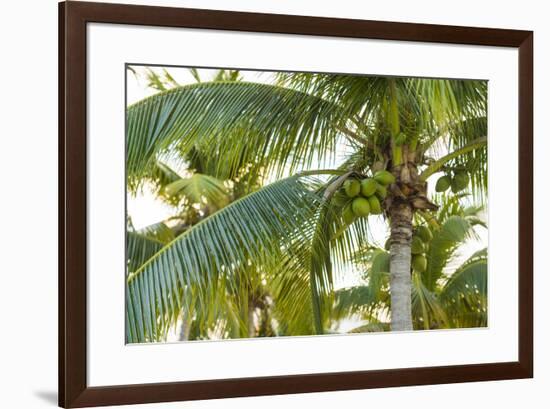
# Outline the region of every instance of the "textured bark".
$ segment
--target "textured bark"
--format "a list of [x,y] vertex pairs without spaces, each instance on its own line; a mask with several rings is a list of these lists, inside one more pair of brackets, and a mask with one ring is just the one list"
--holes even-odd
[[393,202],[390,211],[390,281],[391,303],[391,331],[408,331],[413,329],[412,323],[411,302],[411,255],[412,221],[413,211],[410,205],[406,201]]

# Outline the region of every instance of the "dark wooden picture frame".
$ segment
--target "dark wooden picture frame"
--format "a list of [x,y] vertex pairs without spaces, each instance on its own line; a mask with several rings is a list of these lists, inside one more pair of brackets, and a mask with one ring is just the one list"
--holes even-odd
[[[78,407],[143,403],[344,390],[430,384],[527,378],[533,377],[533,231],[533,32],[527,31],[311,17],[97,3],[64,2],[59,4],[59,405],[63,407]],[[91,22],[138,25],[194,28],[407,41],[509,47],[519,49],[519,164],[519,237],[518,293],[519,317],[518,361],[512,362],[297,375],[98,387],[88,387],[87,382],[87,314],[86,310],[87,238],[86,217],[87,213],[86,114],[86,25]]]

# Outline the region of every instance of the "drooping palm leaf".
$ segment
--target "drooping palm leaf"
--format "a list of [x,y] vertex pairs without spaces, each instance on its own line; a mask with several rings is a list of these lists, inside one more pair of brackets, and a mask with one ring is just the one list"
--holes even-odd
[[435,289],[437,282],[442,276],[445,267],[451,259],[460,245],[464,242],[471,230],[471,226],[466,219],[460,216],[452,215],[442,223],[440,230],[434,230],[434,236],[430,243],[428,250],[426,254],[428,262],[427,269],[422,275],[424,284],[431,292]]
[[338,320],[348,317],[352,317],[353,315],[363,313],[373,304],[377,303],[377,296],[374,288],[368,285],[359,285],[357,286],[340,289],[335,292],[335,298],[333,310],[333,319]]
[[462,147],[458,148],[452,152],[440,158],[431,164],[424,170],[420,176],[421,181],[425,181],[430,176],[434,173],[438,171],[446,164],[452,160],[464,155],[479,148],[485,147],[487,143],[487,137],[481,137],[470,142],[466,145]]
[[310,164],[324,155],[333,155],[339,127],[345,119],[339,107],[320,98],[297,91],[274,85],[230,81],[203,83],[183,86],[154,95],[128,107],[127,114],[127,172],[130,179],[139,178],[148,172],[159,154],[175,148],[180,151],[188,151],[196,145],[206,147],[212,152],[223,152],[224,160],[220,165],[227,169],[227,164],[243,161],[243,154],[249,163],[261,163],[269,168],[277,164],[279,172],[287,166],[291,170]]
[[330,242],[333,233],[332,228],[334,214],[331,211],[330,203],[325,201],[321,207],[316,222],[315,229],[311,244],[309,248],[309,281],[311,289],[312,310],[314,321],[314,326],[316,333],[322,334],[324,330],[323,319],[328,312],[328,305],[331,305],[326,300],[332,287],[333,282],[332,273],[332,266]]
[[432,292],[424,285],[420,273],[413,273],[412,288],[412,311],[414,319],[415,329],[427,329],[445,327],[448,325],[448,320],[444,309],[435,293]]
[[333,281],[332,255],[334,251],[334,235],[337,228],[335,221],[337,217],[329,197],[325,195],[326,184],[319,192],[323,192],[323,201],[313,221],[314,226],[311,241],[298,243],[287,251],[279,268],[287,271],[281,279],[277,279],[274,284],[275,304],[275,311],[284,321],[284,330],[293,333],[309,334],[313,333],[320,334],[324,333],[330,312]]
[[[309,272],[309,279],[311,290],[312,311],[316,333],[323,333],[326,328],[330,327],[334,312],[333,307],[334,297],[332,293],[334,281],[334,276],[349,274],[349,269],[353,267],[353,257],[357,249],[367,245],[369,236],[368,220],[364,218],[358,218],[349,225],[342,218],[343,207],[346,203],[341,200],[341,186],[351,172],[349,171],[343,174],[338,174],[330,178],[318,192],[323,194],[324,201],[317,215],[315,231],[311,244],[306,250],[308,253],[309,265],[305,266]],[[333,173],[329,170],[324,170],[328,175]]]
[[160,222],[138,230],[129,229],[127,233],[127,248],[128,270],[128,274],[134,272],[162,248],[166,244],[173,240],[175,236],[170,228],[164,223]]
[[388,80],[384,77],[340,74],[336,75],[327,75],[315,73],[299,72],[277,74],[279,83],[302,92],[307,93],[326,100],[343,107],[345,116],[357,127],[359,132],[363,134],[375,120],[388,92]]
[[274,317],[277,321],[280,335],[309,335],[318,333],[319,309],[320,301],[312,299],[316,294],[312,290],[310,283],[311,253],[303,246],[301,250],[295,249],[289,253],[285,252],[281,254],[281,262],[273,270],[269,285],[274,298]]
[[487,326],[487,250],[486,248],[475,253],[448,278],[441,292],[440,298],[449,314],[452,323],[454,327],[478,327]]
[[303,178],[291,177],[274,183],[233,203],[192,227],[166,246],[139,269],[128,277],[128,320],[134,323],[135,332],[129,331],[130,342],[160,339],[163,335],[163,330],[181,308],[179,297],[180,290],[188,285],[216,291],[220,279],[230,278],[236,269],[250,260],[267,265],[273,263],[270,254],[280,254],[281,246],[293,244],[293,240],[301,240],[312,233],[311,221],[320,204],[320,198],[311,188],[311,182]]

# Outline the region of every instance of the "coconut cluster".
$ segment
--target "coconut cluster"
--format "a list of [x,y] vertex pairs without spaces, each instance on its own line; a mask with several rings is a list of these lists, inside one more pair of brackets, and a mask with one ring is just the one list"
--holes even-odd
[[342,215],[345,222],[349,224],[353,222],[358,217],[366,217],[370,214],[380,214],[383,212],[381,202],[386,198],[387,192],[387,186],[395,182],[395,176],[386,170],[380,170],[374,174],[373,178],[366,178],[360,179],[356,177],[352,177],[345,181],[343,185],[343,189],[348,201],[344,207]]
[[453,193],[457,193],[463,190],[468,186],[469,182],[469,176],[467,172],[458,170],[451,173],[450,171],[447,172],[437,180],[435,188],[436,191],[441,193],[446,191],[450,188]]

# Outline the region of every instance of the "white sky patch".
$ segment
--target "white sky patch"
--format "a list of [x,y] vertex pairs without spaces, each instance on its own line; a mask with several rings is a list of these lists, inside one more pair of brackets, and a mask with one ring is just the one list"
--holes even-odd
[[131,217],[132,223],[135,229],[140,229],[166,219],[176,214],[175,208],[166,204],[157,198],[155,194],[149,189],[146,186],[144,189],[135,195],[129,194],[127,196],[127,211],[129,216]]

